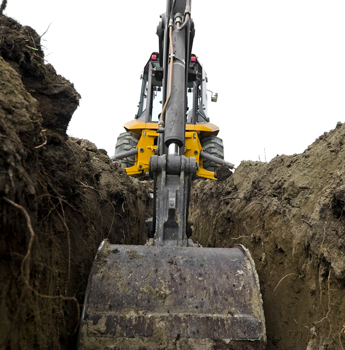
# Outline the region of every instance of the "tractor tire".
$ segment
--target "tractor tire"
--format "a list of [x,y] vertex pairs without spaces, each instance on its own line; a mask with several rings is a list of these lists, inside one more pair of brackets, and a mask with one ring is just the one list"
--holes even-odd
[[[201,144],[203,151],[223,160],[224,158],[224,153],[223,140],[218,137],[214,136],[208,136],[201,139]],[[206,170],[210,171],[215,172],[217,168],[219,168],[221,165],[206,159],[204,159],[203,162],[203,168]]]
[[[140,137],[139,135],[131,132],[126,132],[122,133],[118,136],[117,141],[115,148],[115,155],[125,152],[129,151],[136,148]],[[135,163],[135,155],[132,155],[132,156],[115,161],[120,164],[122,168],[127,168],[133,166]]]

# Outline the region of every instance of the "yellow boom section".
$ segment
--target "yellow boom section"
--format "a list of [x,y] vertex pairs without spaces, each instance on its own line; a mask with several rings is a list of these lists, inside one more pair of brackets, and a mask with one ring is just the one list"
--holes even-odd
[[[138,120],[132,120],[124,124],[124,129],[125,127],[126,131],[130,131],[138,134],[141,135],[141,131],[145,129],[157,130],[158,128],[158,122],[156,122],[146,123],[142,121],[137,119]],[[207,122],[207,123],[190,124],[186,124],[186,131],[197,131],[201,133],[206,133],[210,135],[216,136],[219,132],[219,127],[211,123]]]
[[[137,146],[138,152],[135,158],[135,164],[131,167],[126,169],[127,174],[130,175],[145,173],[149,172],[149,161],[151,156],[155,155],[155,151],[157,148],[157,144],[156,140],[159,134],[157,133],[158,123],[146,123],[139,120],[133,120],[128,122],[124,126],[126,131],[133,132],[141,136]],[[215,180],[214,172],[208,171],[203,168],[203,160],[200,156],[200,152],[203,150],[200,142],[200,136],[212,135],[216,136],[220,129],[215,125],[211,123],[201,123],[199,124],[186,124],[185,143],[185,157],[195,157],[198,164],[199,162],[199,168],[196,174],[199,176]]]

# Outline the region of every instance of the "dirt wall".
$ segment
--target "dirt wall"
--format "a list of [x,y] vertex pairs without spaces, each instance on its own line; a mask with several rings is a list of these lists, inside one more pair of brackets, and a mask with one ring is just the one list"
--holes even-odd
[[191,201],[191,218],[194,223],[194,240],[198,240],[203,246],[218,247],[231,247],[236,244],[243,244],[250,250],[256,264],[263,294],[269,349],[342,349],[345,345],[344,325],[345,321],[345,291],[344,287],[345,267],[344,251],[345,235],[345,168],[344,164],[345,124],[338,123],[335,129],[321,136],[302,154],[287,156],[278,156],[269,163],[253,162],[249,161],[241,163],[232,176],[223,181],[198,180],[194,182]]
[[0,246],[0,349],[70,349],[75,346],[77,329],[88,276],[98,246],[105,237],[113,243],[144,243],[145,239],[142,234],[149,191],[144,184],[126,176],[125,171],[113,164],[104,150],[98,150],[92,142],[67,137],[66,130],[73,113],[78,105],[80,97],[70,82],[57,74],[52,66],[45,64],[39,36],[29,27],[22,26],[11,19],[0,15]]

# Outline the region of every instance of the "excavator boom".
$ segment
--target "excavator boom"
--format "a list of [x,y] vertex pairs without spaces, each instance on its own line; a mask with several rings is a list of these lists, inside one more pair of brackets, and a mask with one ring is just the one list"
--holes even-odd
[[[249,252],[242,246],[229,249],[203,248],[193,243],[187,230],[189,195],[192,181],[198,170],[200,149],[194,148],[194,155],[186,156],[186,135],[191,138],[188,143],[198,143],[198,131],[186,134],[187,117],[195,120],[197,111],[201,116],[203,107],[194,105],[194,111],[188,111],[187,89],[189,84],[194,85],[194,102],[202,95],[201,86],[188,77],[198,70],[190,71],[191,51],[194,35],[194,26],[191,16],[191,0],[167,0],[166,11],[157,29],[159,39],[160,53],[149,61],[148,85],[152,87],[152,79],[162,80],[162,110],[159,117],[157,130],[143,130],[136,151],[130,156],[145,152],[144,141],[149,134],[157,138],[155,153],[149,157],[149,172],[154,184],[154,213],[151,223],[149,244],[142,246],[111,245],[108,241],[103,241],[98,252],[89,278],[79,335],[79,349],[264,349],[266,340],[265,323],[259,283],[254,264]],[[143,122],[150,122],[153,89],[149,89],[147,111],[142,111]],[[161,65],[153,65],[158,56]],[[135,134],[131,136],[132,140],[138,139]],[[197,78],[201,81],[205,74]]]

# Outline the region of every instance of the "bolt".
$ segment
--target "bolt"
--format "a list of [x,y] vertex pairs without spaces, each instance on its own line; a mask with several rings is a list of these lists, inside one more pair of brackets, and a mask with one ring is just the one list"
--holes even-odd
[[143,167],[142,165],[139,165],[139,166],[140,171]]
[[144,149],[142,148],[140,148],[140,152],[143,153],[144,153]]
[[198,153],[197,149],[196,151],[195,149],[194,154],[197,155]]

